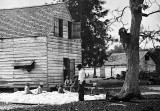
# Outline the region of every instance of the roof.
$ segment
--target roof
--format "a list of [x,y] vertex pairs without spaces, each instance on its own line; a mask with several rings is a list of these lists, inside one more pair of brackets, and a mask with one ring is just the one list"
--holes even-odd
[[[108,61],[105,62],[105,66],[123,66],[127,64],[126,61],[126,54],[124,53],[114,53],[109,57]],[[139,55],[141,61],[142,57],[143,57],[149,52],[147,51],[141,51],[140,50]]]
[[160,48],[157,48],[157,49],[149,51],[149,54],[152,58],[157,64],[160,64]]
[[1,9],[0,12],[0,38],[6,38],[17,37],[36,36],[45,36],[51,33],[53,33],[53,29],[54,17],[60,18],[64,18],[64,16],[67,21],[72,21],[72,19],[67,7],[65,3],[59,3],[55,4],[50,4],[39,6],[25,7],[21,8],[7,9]]

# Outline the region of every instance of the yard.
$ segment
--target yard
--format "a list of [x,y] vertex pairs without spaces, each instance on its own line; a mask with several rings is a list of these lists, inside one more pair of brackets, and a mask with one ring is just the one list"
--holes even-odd
[[[2,110],[17,111],[65,111],[159,111],[160,109],[160,105],[159,107],[160,101],[160,86],[146,85],[144,86],[140,86],[141,91],[143,95],[146,99],[144,100],[136,100],[136,99],[130,102],[119,102],[111,101],[104,99],[106,98],[105,93],[109,91],[112,95],[119,91],[121,87],[104,87],[106,88],[99,87],[101,88],[96,91],[100,94],[96,95],[91,95],[89,94],[89,90],[86,90],[85,98],[85,102],[79,102],[77,93],[73,93],[66,91],[66,93],[64,94],[59,94],[55,91],[51,92],[46,92],[45,90],[42,94],[36,95],[32,94],[26,95],[23,94],[23,91],[19,91],[14,93],[1,93],[0,95],[0,99],[1,103],[0,104],[0,109]],[[98,78],[94,80],[98,82]],[[106,80],[102,81],[101,81],[103,84]],[[32,90],[33,94],[36,90]],[[107,84],[110,83],[107,79]],[[115,80],[111,82],[114,84]]]

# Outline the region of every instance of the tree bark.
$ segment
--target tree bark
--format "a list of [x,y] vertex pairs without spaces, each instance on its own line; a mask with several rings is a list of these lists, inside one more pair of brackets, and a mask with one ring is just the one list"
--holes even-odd
[[130,0],[131,19],[130,35],[130,39],[127,45],[126,50],[127,66],[127,70],[128,70],[126,74],[125,80],[122,88],[121,91],[114,96],[114,99],[121,100],[129,101],[134,98],[142,99],[143,98],[140,92],[139,85],[139,38],[140,26],[142,18],[142,15],[141,8],[139,8],[139,5],[143,3],[143,0]]
[[94,67],[94,73],[93,75],[95,78],[96,74],[96,67]]

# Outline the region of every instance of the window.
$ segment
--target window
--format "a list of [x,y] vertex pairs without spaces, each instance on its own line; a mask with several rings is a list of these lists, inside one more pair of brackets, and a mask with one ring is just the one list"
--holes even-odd
[[148,61],[149,60],[149,56],[147,55],[145,55],[145,60]]
[[71,39],[72,37],[72,22],[68,22],[68,39]]
[[73,22],[72,31],[73,31],[72,34],[72,38],[75,39],[80,39],[81,37],[81,23],[79,22],[75,22],[74,24]]
[[54,18],[54,35],[58,37],[59,35],[59,19],[58,18]]
[[63,37],[63,20],[61,19],[59,19],[59,37]]
[[63,20],[62,19],[54,18],[54,35],[58,37],[63,37]]

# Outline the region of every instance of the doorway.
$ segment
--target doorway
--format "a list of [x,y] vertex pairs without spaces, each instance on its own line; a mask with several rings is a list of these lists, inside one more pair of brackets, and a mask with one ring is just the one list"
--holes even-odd
[[66,78],[67,75],[69,78],[69,79],[73,80],[73,76],[75,75],[75,59],[63,58],[63,70],[64,82]]

